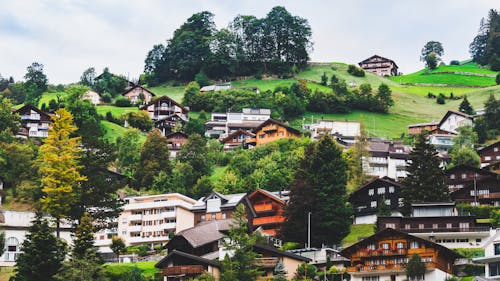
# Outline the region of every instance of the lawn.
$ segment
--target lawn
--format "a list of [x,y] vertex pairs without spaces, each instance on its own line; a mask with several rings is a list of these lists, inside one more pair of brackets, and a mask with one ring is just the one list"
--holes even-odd
[[0,270],[0,281],[8,281],[10,277],[14,275],[14,267],[1,267]]
[[152,280],[152,279],[155,275],[155,274],[160,272],[161,271],[153,266],[158,262],[154,261],[149,262],[124,263],[108,263],[104,265],[106,269],[106,271],[112,273],[117,274],[124,273],[128,271],[135,266],[137,266],[141,271],[143,276],[148,280]]
[[180,103],[182,103],[182,101],[184,93],[185,85],[181,86],[172,86],[167,83],[163,84],[157,86],[147,88],[158,96],[164,96],[166,95],[176,101]]
[[237,88],[256,87],[260,89],[260,91],[274,90],[276,87],[281,86],[289,86],[297,81],[298,80],[292,78],[290,79],[260,79],[262,80],[256,79],[250,79],[234,81],[232,82],[233,88]]
[[114,117],[117,118],[128,112],[136,111],[140,110],[136,107],[119,107],[111,105],[98,105],[96,108],[98,114],[102,116],[105,116],[107,112],[111,112]]
[[496,76],[497,72],[491,70],[486,68],[478,67],[477,63],[471,62],[467,62],[467,63],[459,65],[447,65],[439,66],[434,70],[431,71],[432,73],[447,72],[465,73],[480,74],[488,75],[492,77]]
[[213,182],[217,182],[224,173],[226,170],[228,166],[215,166],[210,177],[210,178],[212,181]]
[[68,94],[65,92],[56,92],[50,93],[46,92],[44,93],[43,93],[41,98],[39,102],[39,107],[41,107],[44,102],[48,108],[50,101],[51,100],[58,100],[58,95],[61,99],[62,98]]
[[[105,132],[104,139],[108,140],[111,143],[116,143],[117,138],[122,136],[123,134],[127,129],[114,123],[105,120],[101,121],[101,122],[105,130]],[[147,137],[142,134],[140,139],[141,143],[145,142],[146,138]]]
[[415,73],[399,76],[395,76],[388,78],[391,80],[398,83],[403,84],[442,84],[454,86],[457,85],[461,86],[474,87],[484,87],[496,85],[494,77],[476,76],[458,74],[438,73],[437,74],[431,73],[427,73],[424,69]]
[[345,247],[349,246],[359,241],[360,238],[364,238],[373,235],[375,232],[374,227],[376,226],[373,224],[354,224],[350,226],[350,233],[344,238],[342,242],[342,246]]

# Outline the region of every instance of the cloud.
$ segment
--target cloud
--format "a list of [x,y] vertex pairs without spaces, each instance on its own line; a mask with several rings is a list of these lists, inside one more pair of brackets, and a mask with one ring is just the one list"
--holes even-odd
[[314,50],[311,54],[312,61],[337,61],[356,63],[375,53],[394,59],[405,73],[412,72],[422,67],[422,63],[418,61],[420,49],[429,40],[441,41],[445,49],[444,61],[468,58],[468,45],[476,34],[481,17],[485,17],[489,9],[495,7],[497,0],[477,0],[472,4],[468,0],[414,1],[387,0],[383,1],[357,0],[345,1],[252,1],[246,0],[238,1],[222,0],[204,1],[200,0],[172,1],[148,0],[142,1],[123,0],[88,1],[80,0],[67,1],[46,0],[34,1],[5,1],[0,12],[0,73],[4,76],[13,76],[17,79],[21,79],[29,65],[34,61],[42,62],[51,83],[67,83],[78,81],[81,74],[87,67],[93,66],[99,71],[108,65],[113,72],[136,77],[142,72],[146,53],[156,43],[164,43],[181,24],[193,13],[208,10],[215,14],[214,20],[219,28],[224,27],[238,14],[248,14],[263,18],[273,6],[284,5],[292,14],[307,18],[313,31]]

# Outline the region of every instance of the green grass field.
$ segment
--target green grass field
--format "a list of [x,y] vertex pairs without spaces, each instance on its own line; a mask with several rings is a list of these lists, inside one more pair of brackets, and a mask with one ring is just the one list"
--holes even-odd
[[64,98],[67,94],[66,92],[62,92],[46,93],[48,92],[44,93],[43,94],[39,102],[39,107],[41,107],[45,102],[46,106],[48,106],[50,102],[50,100],[55,100],[57,101],[59,95],[59,98]]
[[[104,139],[105,139],[111,143],[116,143],[117,138],[122,136],[123,134],[127,129],[114,123],[104,120],[101,121],[101,122],[105,130],[105,132]],[[140,138],[141,143],[144,143],[146,139],[145,135],[141,134],[141,140]]]
[[10,277],[14,275],[14,267],[1,267],[0,270],[0,281],[8,281]]
[[164,96],[166,95],[178,102],[181,103],[183,98],[184,93],[185,85],[181,86],[172,86],[167,83],[168,84],[163,84],[153,87],[149,87],[148,89],[158,96]]
[[132,112],[140,110],[136,107],[119,107],[111,105],[98,105],[96,108],[98,114],[102,116],[105,116],[107,112],[111,112],[114,117],[117,118],[128,112]]
[[151,261],[153,262],[147,262],[125,263],[108,263],[104,265],[106,269],[106,271],[111,273],[118,274],[122,273],[127,272],[132,268],[136,266],[140,269],[143,276],[144,277],[148,280],[153,280],[155,274],[160,272],[161,271],[153,266],[158,262],[154,261]]
[[359,241],[359,238],[363,237],[367,237],[372,235],[375,233],[374,228],[375,224],[354,224],[350,226],[350,232],[342,241],[342,246],[346,247],[355,243]]

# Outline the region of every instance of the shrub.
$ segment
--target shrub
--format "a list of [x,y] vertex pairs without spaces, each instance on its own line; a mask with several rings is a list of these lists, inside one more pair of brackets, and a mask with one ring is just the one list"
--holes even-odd
[[131,126],[145,132],[151,130],[151,129],[153,125],[152,121],[149,116],[149,115],[146,111],[142,110],[135,112],[129,112],[126,117],[129,124]]
[[429,92],[427,95],[428,98],[436,98],[436,97],[433,93]]
[[349,65],[348,68],[347,72],[352,75],[358,77],[364,77],[365,75],[365,73],[363,69],[354,65]]
[[321,84],[323,85],[327,85],[328,81],[328,78],[325,72],[324,72],[322,76],[321,77]]
[[115,105],[119,107],[128,107],[132,106],[131,102],[128,98],[122,97],[120,97],[115,100]]
[[443,93],[440,93],[436,100],[437,103],[440,104],[445,104],[445,97]]
[[210,85],[210,80],[207,76],[203,71],[201,71],[195,75],[195,80],[201,87],[205,86]]
[[254,78],[258,80],[262,80],[263,75],[262,70],[258,70],[258,72],[257,70],[254,76]]
[[500,71],[498,74],[497,72],[496,79],[496,84],[499,85],[500,85]]
[[460,65],[460,62],[457,60],[451,60],[450,63],[450,65]]
[[111,103],[112,101],[112,97],[110,93],[106,92],[101,96],[103,102],[106,103]]

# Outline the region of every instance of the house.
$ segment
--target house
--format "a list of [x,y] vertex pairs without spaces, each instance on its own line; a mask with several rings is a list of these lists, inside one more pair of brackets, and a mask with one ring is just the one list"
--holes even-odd
[[[32,224],[32,222],[35,218],[35,212],[23,211],[0,210],[0,227],[5,235],[5,252],[0,258],[0,266],[14,266],[16,260],[22,252],[21,247],[28,233],[28,229]],[[71,223],[66,223],[62,222],[60,230],[60,238],[69,245],[71,245],[73,240],[73,230]],[[54,234],[57,231],[53,228]]]
[[130,100],[132,104],[143,103],[147,104],[156,96],[154,93],[147,89],[141,86],[134,86],[129,89],[123,93],[123,97],[124,96]]
[[454,142],[453,139],[457,136],[453,134],[434,134],[430,133],[427,137],[429,143],[433,145],[440,154],[448,154],[448,150],[449,152],[453,146]]
[[222,84],[215,84],[207,86],[202,87],[200,90],[200,92],[218,91],[222,91],[231,89],[232,87],[231,83],[224,83]]
[[221,266],[218,261],[205,258],[175,250],[171,250],[169,254],[158,262],[155,267],[161,270],[161,276],[163,276],[163,281],[184,281],[193,279],[205,272],[211,274],[216,281],[220,279]]
[[90,91],[85,92],[82,96],[82,100],[89,100],[92,104],[97,105],[98,105],[102,103],[102,100],[100,96],[97,92],[89,90]]
[[[193,199],[178,193],[171,193],[169,194],[152,195],[124,198],[125,204],[121,213],[118,219],[118,226],[117,230],[118,236],[122,238],[127,246],[132,245],[163,245],[167,243],[172,235],[193,226],[194,216],[191,209],[197,201]],[[105,242],[99,242],[97,238],[96,245],[105,244]]]
[[363,167],[368,175],[379,177],[388,177],[396,180],[396,181],[406,177],[406,171],[407,161],[411,148],[410,146],[389,141],[378,141],[374,140],[367,143],[367,150],[370,155],[367,159],[363,159]]
[[186,143],[188,139],[188,135],[182,132],[174,132],[164,136],[167,138],[169,151],[171,159],[175,158],[177,154],[185,143]]
[[284,209],[289,199],[289,191],[277,192],[270,192],[262,189],[258,189],[250,194],[248,198],[256,213],[256,217],[253,218],[252,223],[255,229],[259,228],[261,233],[265,235],[274,236],[279,232],[282,224],[285,220],[284,213]]
[[446,183],[448,186],[452,200],[458,203],[465,203],[475,205],[487,205],[500,206],[500,175],[490,171],[464,165],[459,165],[447,170],[446,171]]
[[153,121],[155,128],[159,128],[162,133],[165,136],[177,129],[182,129],[185,124],[189,119],[189,108],[185,107],[174,100],[167,96],[164,96],[157,98],[140,107],[141,110],[146,110]]
[[302,135],[300,131],[274,119],[268,119],[262,123],[256,128],[254,129],[253,133],[256,135],[255,138],[248,140],[248,144],[251,145],[256,146],[270,142],[280,139],[287,138],[298,138]]
[[381,203],[383,203],[390,207],[391,210],[394,215],[401,214],[397,211],[403,205],[403,198],[401,198],[401,184],[387,177],[382,178],[375,178],[359,188],[350,194],[348,199],[353,208],[355,217],[354,224],[374,224],[377,220],[377,211]]
[[493,237],[483,246],[484,250],[484,257],[475,258],[472,260],[476,263],[485,264],[485,281],[490,280],[500,280],[500,231],[497,231]]
[[439,129],[453,134],[458,134],[458,133],[457,129],[462,126],[472,126],[473,124],[473,117],[469,115],[462,112],[452,110],[448,110],[447,112],[441,120],[438,126]]
[[271,109],[251,108],[243,108],[241,112],[227,112],[223,113],[219,112],[215,112],[211,113],[211,119],[207,122],[205,124],[206,129],[205,136],[210,137],[217,137],[221,140],[227,138],[230,134],[239,130],[250,132],[256,128],[263,122],[269,119],[271,115]]
[[410,135],[414,135],[419,134],[423,131],[432,131],[438,128],[439,122],[428,122],[430,123],[426,123],[412,124],[408,126],[408,134]]
[[14,110],[14,114],[19,114],[21,121],[21,125],[18,133],[16,136],[23,138],[45,138],[48,136],[48,132],[50,124],[52,123],[51,114],[44,112],[32,105],[28,104],[23,106],[15,111]]
[[255,210],[250,202],[246,193],[231,194],[225,195],[213,191],[206,196],[199,199],[194,205],[192,209],[194,216],[194,226],[204,221],[219,220],[230,219],[240,204],[244,206],[246,214],[246,218],[251,222],[252,218],[256,216]]
[[186,115],[174,113],[170,115],[162,117],[158,119],[153,121],[153,123],[154,127],[160,130],[163,136],[166,136],[176,131],[183,130],[186,123],[189,121]]
[[355,143],[355,139],[361,135],[361,126],[360,122],[350,121],[323,120],[322,120],[322,119],[315,124],[303,124],[302,128],[311,132],[311,139],[318,139],[325,135],[330,135],[339,140],[341,140],[351,145]]
[[312,260],[308,263],[315,265],[319,270],[324,269],[328,270],[330,268],[326,268],[327,262],[329,260],[331,265],[342,271],[342,270],[347,268],[350,264],[350,260],[340,255],[340,251],[339,250],[327,247],[323,247],[321,248],[306,248],[290,250],[288,251],[304,257],[310,258],[308,259]]
[[261,279],[268,280],[272,280],[274,276],[274,269],[280,264],[283,266],[285,278],[288,280],[292,280],[298,267],[303,263],[309,263],[312,259],[291,252],[279,250],[272,246],[264,244],[256,243],[253,247],[253,252],[257,253],[259,257],[255,259],[255,262],[259,269],[259,270],[263,272]]
[[450,248],[474,248],[481,247],[488,239],[491,236],[489,224],[476,222],[476,217],[459,213],[455,206],[455,202],[437,202],[435,203],[420,203],[412,204],[412,211],[410,217],[396,216],[379,216],[377,220],[377,229],[382,230],[390,228],[422,238]]
[[230,134],[225,138],[221,140],[221,142],[224,146],[224,150],[231,150],[240,147],[244,147],[247,141],[256,137],[254,133],[241,129],[237,129],[239,130],[235,131]]
[[360,67],[369,72],[376,74],[380,76],[398,76],[398,67],[394,61],[377,55],[373,55],[373,56],[358,63]]
[[485,147],[479,148],[477,151],[480,157],[481,161],[481,167],[484,167],[490,164],[500,161],[500,141],[491,144]]
[[398,281],[406,280],[406,267],[409,261],[414,254],[418,254],[425,266],[425,276],[418,280],[444,280],[455,273],[454,264],[457,259],[462,258],[459,254],[445,247],[428,240],[423,239],[391,228],[387,228],[361,241],[342,250],[339,254],[351,260],[351,264],[346,270],[351,276],[351,281],[383,280]]

